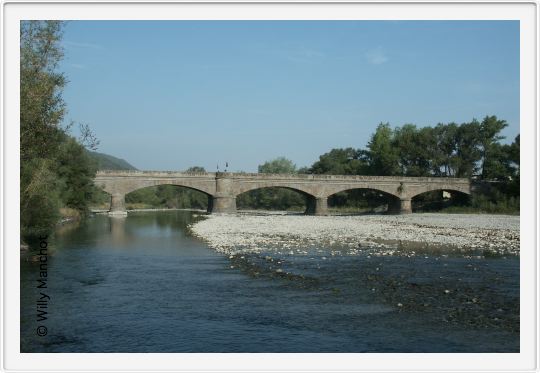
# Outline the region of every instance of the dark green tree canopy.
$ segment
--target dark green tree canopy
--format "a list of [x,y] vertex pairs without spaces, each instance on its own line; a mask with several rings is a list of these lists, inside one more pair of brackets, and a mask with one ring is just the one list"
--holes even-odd
[[366,151],[353,149],[354,148],[348,148],[344,149],[332,149],[331,151],[320,156],[318,161],[313,164],[309,170],[311,173],[318,174],[334,174],[347,175],[364,174],[368,172],[369,168],[368,160]]
[[380,123],[368,144],[368,149],[369,153],[371,174],[385,176],[395,175],[400,173],[399,166],[399,152],[394,145],[394,133],[388,123]]
[[206,171],[204,167],[196,166],[192,166],[187,169],[186,172],[193,173],[205,173]]
[[268,161],[263,164],[258,166],[258,173],[271,173],[276,174],[281,173],[288,174],[297,173],[296,166],[291,160],[284,157],[278,157],[278,158]]

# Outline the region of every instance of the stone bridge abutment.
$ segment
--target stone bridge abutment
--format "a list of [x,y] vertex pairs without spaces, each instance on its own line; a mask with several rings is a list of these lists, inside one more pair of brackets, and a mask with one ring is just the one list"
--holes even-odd
[[390,197],[388,212],[399,214],[411,213],[411,199],[417,195],[434,190],[456,191],[461,193],[470,194],[471,187],[469,179],[449,178],[411,177],[356,176],[289,174],[256,174],[234,173],[193,173],[137,171],[99,171],[93,183],[111,195],[110,215],[126,216],[125,195],[133,191],[147,187],[167,184],[190,188],[205,193],[208,197],[208,213],[236,213],[236,199],[239,194],[262,188],[279,187],[294,190],[307,196],[306,214],[323,215],[328,214],[328,197],[336,193],[356,189],[368,189],[378,191]]

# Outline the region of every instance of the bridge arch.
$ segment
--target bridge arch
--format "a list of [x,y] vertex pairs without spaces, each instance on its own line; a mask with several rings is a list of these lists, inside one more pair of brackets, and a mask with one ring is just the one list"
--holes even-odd
[[399,206],[401,198],[397,195],[388,191],[377,188],[367,187],[350,187],[333,193],[328,195],[328,205],[331,207],[339,205],[338,198],[339,193],[346,193],[348,194],[347,198],[354,198],[353,194],[363,194],[368,207],[373,207],[387,204],[387,211],[392,211],[396,209],[396,206]]
[[96,183],[99,188],[111,196],[110,207],[111,212],[117,212],[121,215],[125,215],[126,207],[126,196],[131,193],[139,191],[147,188],[158,187],[164,185],[169,185],[190,190],[199,192],[203,194],[207,197],[207,210],[211,212],[213,201],[213,197],[215,193],[215,188],[213,189],[208,185],[201,185],[191,182],[182,182],[166,180],[162,181],[158,180],[150,180],[146,181],[138,181],[135,183],[118,182],[112,183],[106,182]]
[[[462,188],[432,188],[429,190],[414,194],[411,199],[411,206],[414,211],[422,211],[426,212],[433,211],[439,211],[444,208],[452,206],[459,206],[469,204],[471,194],[469,190],[465,190]],[[450,195],[445,196],[445,191]]]
[[308,211],[312,201],[315,197],[303,190],[287,186],[265,186],[252,187],[240,193],[236,194],[236,205],[238,209],[252,208],[256,205],[265,209],[287,210],[291,209]]
[[434,186],[427,186],[429,187],[418,188],[411,193],[409,195],[411,199],[422,195],[429,192],[454,192],[460,193],[466,195],[471,195],[470,187],[466,186],[461,187],[461,186],[444,187]]
[[444,191],[453,192],[457,192],[470,195],[471,193],[471,188],[470,183],[457,182],[449,182],[453,180],[442,180],[445,182],[429,183],[416,183],[412,185],[408,185],[405,192],[409,197],[409,198],[413,198],[419,195],[427,192]]

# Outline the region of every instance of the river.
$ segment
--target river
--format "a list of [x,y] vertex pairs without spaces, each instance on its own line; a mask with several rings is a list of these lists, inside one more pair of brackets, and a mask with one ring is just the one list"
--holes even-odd
[[[40,264],[30,252],[21,255],[21,352],[519,352],[519,256],[482,258],[445,255],[438,256],[394,257],[289,255],[279,258],[258,254],[227,256],[216,252],[189,234],[188,225],[201,218],[185,211],[131,213],[126,219],[97,215],[77,225],[67,225],[58,230],[48,244],[47,289],[37,289]],[[47,319],[36,322],[36,303],[41,297],[40,292],[47,294]],[[35,330],[41,325],[46,326],[47,334],[39,337]]]

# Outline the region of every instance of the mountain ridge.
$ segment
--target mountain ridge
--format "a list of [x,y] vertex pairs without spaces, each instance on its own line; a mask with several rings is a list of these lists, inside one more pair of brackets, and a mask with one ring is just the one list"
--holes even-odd
[[92,151],[88,151],[89,156],[97,163],[98,170],[138,170],[138,169],[125,160],[108,154]]

